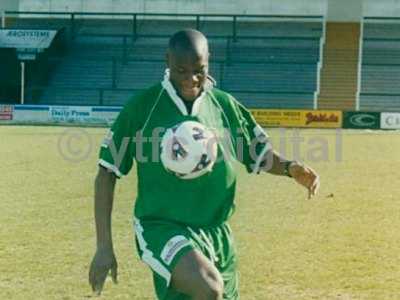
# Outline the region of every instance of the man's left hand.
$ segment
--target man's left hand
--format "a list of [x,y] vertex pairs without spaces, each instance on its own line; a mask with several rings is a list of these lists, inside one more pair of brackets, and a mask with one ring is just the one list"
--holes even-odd
[[289,169],[289,173],[296,181],[297,182],[303,186],[308,189],[308,197],[309,199],[316,194],[319,188],[320,184],[320,180],[318,175],[313,169],[309,167],[296,162],[294,162],[290,165]]

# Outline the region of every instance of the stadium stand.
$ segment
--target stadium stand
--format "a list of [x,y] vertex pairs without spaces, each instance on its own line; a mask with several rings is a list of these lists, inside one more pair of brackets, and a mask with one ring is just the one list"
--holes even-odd
[[[275,64],[271,63],[236,63],[225,68],[226,71],[222,85],[227,90],[240,99],[247,99],[245,103],[247,106],[267,108],[308,108],[312,107],[313,99],[313,94],[316,88],[316,66],[311,64],[298,64],[290,63],[286,64],[280,63]],[[262,97],[259,96],[255,99],[251,99],[260,93]],[[308,95],[308,97],[300,97],[300,95]],[[280,101],[272,101],[275,99]]]
[[[322,34],[323,21],[311,22],[278,21],[268,22],[254,22],[237,20],[236,32],[232,35],[232,21],[182,21],[152,20],[138,21],[134,30],[131,23],[125,20],[90,20],[76,19],[73,28],[69,28],[70,44],[66,55],[55,59],[56,63],[48,83],[41,87],[31,86],[27,91],[37,91],[28,98],[33,102],[44,104],[82,104],[121,105],[132,95],[162,78],[165,66],[164,59],[168,37],[178,29],[190,26],[197,27],[208,35],[210,41],[211,63],[211,73],[217,81],[219,87],[229,91],[247,106],[265,108],[313,108],[318,78],[318,66],[320,51],[320,41]],[[29,26],[28,18],[19,23],[17,18],[14,26]],[[65,19],[58,23],[51,19],[51,26],[65,25]],[[41,19],[29,19],[38,28]],[[47,20],[42,26],[50,26]]]
[[364,27],[362,65],[361,82],[360,105],[360,110],[387,111],[400,111],[400,88],[399,84],[400,78],[400,24],[392,23],[373,23],[365,22]]

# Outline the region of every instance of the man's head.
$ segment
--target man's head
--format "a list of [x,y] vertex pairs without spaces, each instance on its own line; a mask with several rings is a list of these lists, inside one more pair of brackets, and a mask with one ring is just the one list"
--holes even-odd
[[191,29],[186,29],[176,33],[170,38],[169,45],[166,57],[167,61],[167,65],[170,70],[170,79],[180,97],[185,100],[192,101],[196,99],[202,91],[208,75],[208,60],[209,56],[207,39],[205,37],[201,32]]

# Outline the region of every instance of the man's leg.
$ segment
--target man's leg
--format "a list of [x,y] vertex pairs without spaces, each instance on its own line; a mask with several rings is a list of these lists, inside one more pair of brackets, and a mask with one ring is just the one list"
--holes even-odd
[[173,290],[174,289],[181,293],[188,295],[194,300],[223,300],[224,284],[221,275],[214,265],[198,250],[195,249],[188,252],[179,259],[172,273],[171,282]]

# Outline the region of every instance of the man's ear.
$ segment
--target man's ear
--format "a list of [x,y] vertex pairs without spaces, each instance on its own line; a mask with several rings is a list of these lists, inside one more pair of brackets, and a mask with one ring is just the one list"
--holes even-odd
[[170,64],[170,55],[168,51],[167,50],[165,57],[167,67],[169,68]]

